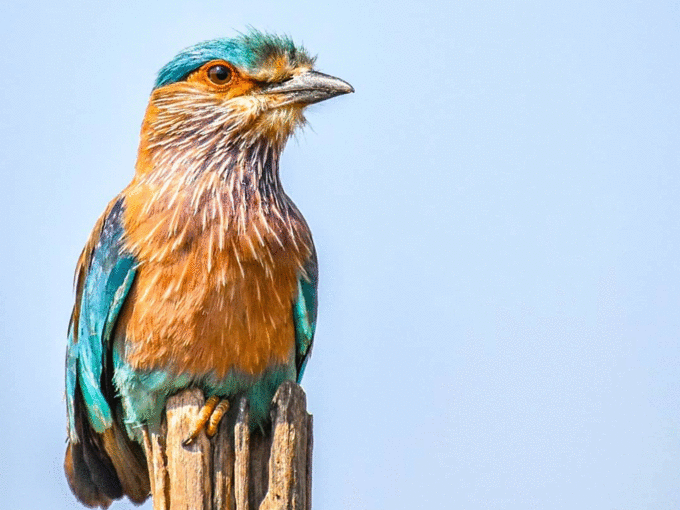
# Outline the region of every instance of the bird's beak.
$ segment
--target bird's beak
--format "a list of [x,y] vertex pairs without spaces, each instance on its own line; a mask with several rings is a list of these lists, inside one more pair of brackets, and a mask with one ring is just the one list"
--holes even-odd
[[263,88],[261,93],[281,95],[285,97],[283,104],[290,104],[295,103],[305,105],[316,103],[336,96],[354,92],[354,88],[348,83],[338,78],[318,72],[310,70],[279,83],[274,83]]

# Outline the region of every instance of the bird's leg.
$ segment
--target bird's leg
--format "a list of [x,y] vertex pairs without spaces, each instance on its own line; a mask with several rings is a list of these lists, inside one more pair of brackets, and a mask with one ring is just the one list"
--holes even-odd
[[184,446],[190,445],[205,427],[206,434],[210,437],[214,436],[222,418],[229,408],[229,401],[225,399],[220,400],[218,396],[212,395],[205,403],[200,411],[196,422],[189,437],[183,443]]
[[205,403],[199,412],[197,420],[191,433],[187,439],[183,443],[184,447],[192,443],[209,420],[219,401],[219,397],[212,395]]
[[210,437],[214,436],[217,433],[218,427],[224,415],[229,409],[230,405],[228,399],[222,399],[217,406],[211,416],[209,420],[208,424],[206,428],[206,434]]

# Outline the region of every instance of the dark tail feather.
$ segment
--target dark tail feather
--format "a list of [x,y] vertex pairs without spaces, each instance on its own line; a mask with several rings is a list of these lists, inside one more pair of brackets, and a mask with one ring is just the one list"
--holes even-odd
[[135,503],[140,503],[148,498],[150,490],[148,473],[144,453],[140,446],[130,441],[120,429],[116,416],[113,426],[100,435],[93,430],[83,408],[82,395],[77,387],[74,405],[76,431],[79,441],[76,443],[68,442],[64,466],[71,490],[82,503],[88,506],[107,508],[113,500],[126,495]]
[[64,464],[67,480],[72,491],[83,504],[89,507],[97,507],[108,508],[112,500],[104,495],[98,488],[93,481],[83,455],[83,449],[80,443],[68,443],[66,452]]
[[105,449],[116,470],[123,492],[133,503],[142,504],[150,495],[150,482],[146,459],[143,448],[137,443],[130,440],[116,421],[113,426],[102,436]]

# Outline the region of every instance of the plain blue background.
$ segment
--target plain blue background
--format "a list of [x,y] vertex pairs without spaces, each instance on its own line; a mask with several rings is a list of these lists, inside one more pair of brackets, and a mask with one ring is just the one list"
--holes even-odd
[[[80,508],[68,490],[61,468],[64,448],[63,360],[75,262],[92,226],[106,204],[132,177],[140,125],[156,71],[185,46],[252,26],[289,34],[319,55],[318,69],[350,81],[357,93],[309,108],[310,126],[289,143],[282,160],[282,180],[314,231],[321,266],[320,315],[315,348],[304,382],[315,421],[314,505],[316,509],[460,508],[465,509],[672,509],[680,507],[679,307],[680,303],[679,167],[680,5],[676,2],[435,2],[346,0],[335,4],[312,2],[5,2],[0,9],[0,130],[2,189],[0,204],[0,336],[2,343],[0,446],[0,500],[4,509]],[[133,507],[119,501],[113,510]]]

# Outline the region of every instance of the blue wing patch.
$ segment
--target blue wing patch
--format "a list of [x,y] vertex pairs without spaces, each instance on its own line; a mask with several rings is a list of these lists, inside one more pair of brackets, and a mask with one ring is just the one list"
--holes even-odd
[[[134,257],[124,251],[122,244],[123,228],[122,224],[123,202],[121,197],[113,205],[104,219],[94,246],[91,241],[85,249],[77,280],[76,302],[70,325],[66,362],[66,388],[70,438],[77,442],[75,423],[75,409],[76,387],[80,388],[90,422],[96,432],[103,433],[112,423],[113,418],[111,409],[102,389],[102,371],[107,361],[111,337],[116,320],[134,279],[136,269]],[[97,236],[97,227],[92,235]]]
[[317,288],[318,284],[318,266],[316,254],[314,251],[304,268],[304,272],[298,280],[298,293],[293,307],[295,330],[296,353],[297,383],[301,381],[311,351],[316,325],[318,302]]

